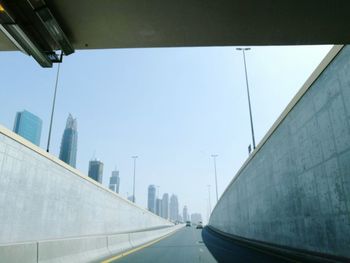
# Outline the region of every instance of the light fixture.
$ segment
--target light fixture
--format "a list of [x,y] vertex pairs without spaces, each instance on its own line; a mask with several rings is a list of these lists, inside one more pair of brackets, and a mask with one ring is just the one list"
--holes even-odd
[[74,49],[70,42],[66,36],[56,20],[49,9],[46,7],[41,7],[43,8],[36,9],[35,12],[49,33],[50,35],[59,46],[60,48],[66,56],[71,54],[74,53]]
[[33,56],[34,59],[43,67],[52,67],[52,62],[44,52],[40,50],[40,49],[26,34],[17,24],[1,24],[3,25],[0,25],[1,32],[2,30],[12,43],[22,51],[27,54]]
[[[27,2],[32,8],[33,15],[28,15],[28,21],[23,19],[21,20],[21,8],[14,7],[13,5],[10,11],[4,1],[0,0],[0,29],[17,48],[28,55],[32,56],[42,67],[52,67],[53,63],[62,63],[62,54],[67,55],[74,53],[74,48],[47,6],[46,6],[44,1],[38,0],[33,1],[27,0]],[[57,50],[61,50],[61,54],[56,53]],[[27,8],[24,12],[28,12]]]
[[22,47],[10,34],[0,23],[0,31],[2,31],[5,35],[19,50],[27,55],[29,55]]
[[43,67],[52,67],[52,62],[49,58],[36,42],[31,39],[21,28],[16,22],[12,15],[7,11],[3,5],[1,5],[0,20],[0,29],[17,48],[28,55],[30,55]]

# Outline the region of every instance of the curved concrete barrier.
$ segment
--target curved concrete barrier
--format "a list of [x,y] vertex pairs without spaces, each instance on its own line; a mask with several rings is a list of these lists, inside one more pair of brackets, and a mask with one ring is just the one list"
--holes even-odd
[[132,248],[130,241],[130,234],[121,234],[117,235],[112,235],[107,237],[108,241],[108,249],[110,253],[110,255],[118,254],[128,250]]
[[182,223],[181,225],[177,225],[173,227],[169,228],[164,228],[156,230],[151,231],[147,231],[130,233],[130,242],[132,247],[134,248],[142,245],[167,235],[185,226]]
[[110,255],[108,248],[107,237],[105,236],[100,236],[98,237],[88,237],[68,239],[48,241],[38,242],[38,262],[43,263],[52,263],[75,262],[90,262],[98,259],[102,257],[106,257]]
[[8,244],[0,245],[0,263],[15,263],[20,262],[33,263],[37,263],[37,243],[35,242],[27,242],[29,243]]
[[183,225],[178,225],[176,226],[129,233],[125,233],[102,236],[94,236],[74,238],[54,240],[17,244],[0,245],[0,263],[16,263],[20,262],[33,263],[64,263],[68,262],[73,263],[77,263],[96,262],[122,253],[132,249],[138,247],[165,236],[183,227]]

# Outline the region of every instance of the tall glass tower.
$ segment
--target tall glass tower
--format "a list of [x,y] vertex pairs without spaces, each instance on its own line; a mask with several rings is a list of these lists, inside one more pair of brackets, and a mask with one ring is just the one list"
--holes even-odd
[[188,219],[189,221],[188,209],[186,205],[185,205],[183,209],[183,220],[185,223]]
[[120,182],[119,171],[115,170],[116,171],[112,171],[112,176],[110,177],[109,188],[111,190],[117,193],[119,193],[119,188]]
[[88,176],[98,182],[102,184],[103,168],[103,164],[101,161],[97,160],[91,160],[89,163],[89,167]]
[[70,113],[67,119],[66,126],[66,127],[64,131],[62,139],[61,144],[59,159],[70,165],[75,168],[76,167],[77,145],[78,134],[77,131],[77,120],[73,118],[71,114]]
[[40,142],[42,125],[42,121],[40,118],[33,114],[25,110],[21,111],[23,112],[17,112],[15,120],[14,125],[13,131],[19,135],[30,141],[38,146],[40,146]]
[[149,185],[148,190],[148,210],[154,213],[156,212],[156,187],[153,185]]
[[158,198],[156,198],[156,214],[159,216],[161,216],[162,212],[162,199]]
[[173,221],[178,221],[179,219],[179,208],[178,199],[176,195],[172,194],[170,198],[170,219]]
[[164,217],[166,219],[170,218],[169,217],[169,197],[168,193],[164,193],[162,199],[162,217]]

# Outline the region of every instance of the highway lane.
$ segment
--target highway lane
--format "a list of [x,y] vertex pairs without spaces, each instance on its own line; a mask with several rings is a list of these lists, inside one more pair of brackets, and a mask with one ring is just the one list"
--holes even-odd
[[190,227],[185,227],[168,237],[159,242],[122,258],[112,262],[124,263],[125,262],[140,263],[149,262],[156,263],[160,262],[173,263],[191,262],[196,263],[198,262],[203,263],[208,263],[217,262],[208,250],[204,244],[201,235],[201,230]]
[[211,236],[208,232],[204,230],[203,235],[206,243],[203,242],[202,235],[202,231],[193,227],[184,227],[172,235],[150,246],[111,262],[122,263],[142,263],[146,262],[157,263],[163,262],[168,263],[200,263],[223,262],[247,262],[252,263],[257,262],[261,263],[266,262],[272,263],[289,262],[279,258],[277,258],[251,249],[234,244],[234,243],[219,239],[215,236]]

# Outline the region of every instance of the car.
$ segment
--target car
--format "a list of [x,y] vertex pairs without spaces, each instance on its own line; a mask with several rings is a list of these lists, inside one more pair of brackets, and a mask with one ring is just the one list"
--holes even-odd
[[196,225],[196,229],[203,229],[203,225],[202,222],[198,222],[197,227]]
[[191,227],[191,222],[190,221],[186,221],[186,227]]

